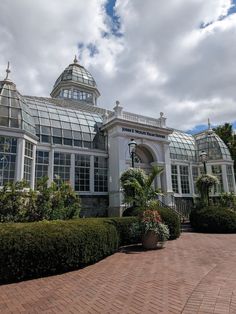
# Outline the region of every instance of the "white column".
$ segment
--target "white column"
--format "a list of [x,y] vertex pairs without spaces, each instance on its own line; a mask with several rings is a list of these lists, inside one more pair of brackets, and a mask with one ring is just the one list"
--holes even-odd
[[90,192],[93,193],[94,191],[94,157],[92,154],[90,157]]
[[16,181],[21,181],[23,180],[24,172],[24,160],[25,144],[25,140],[23,138],[19,138],[17,141],[17,151],[16,168],[16,173],[15,177]]
[[226,165],[222,165],[221,168],[222,174],[223,186],[224,192],[227,192],[228,194],[229,190],[229,189],[227,177]]
[[36,157],[36,145],[33,145],[33,156],[32,156],[33,158],[31,168],[31,176],[30,185],[31,189],[34,189],[35,183],[35,173]]
[[232,169],[233,179],[234,189],[234,193],[236,193],[236,187],[235,180],[234,167],[232,166],[231,165]]
[[74,189],[75,183],[75,154],[71,154],[71,158],[70,173],[70,184],[73,189]]
[[192,166],[193,165],[189,164],[189,173],[190,187],[190,192],[193,196],[194,194],[194,183],[192,170]]
[[177,165],[177,175],[178,173],[177,177],[178,181],[178,186],[179,194],[182,194],[181,182],[180,171],[180,165]]
[[164,157],[165,167],[165,171],[163,175],[165,176],[165,180],[166,186],[165,188],[167,193],[171,193],[173,194],[171,178],[171,161],[170,157],[169,144],[164,144]]
[[53,181],[54,179],[53,174],[54,176],[54,168],[53,170],[54,162],[54,150],[53,147],[49,153],[49,160],[48,171],[48,175],[49,181],[48,179],[49,186]]

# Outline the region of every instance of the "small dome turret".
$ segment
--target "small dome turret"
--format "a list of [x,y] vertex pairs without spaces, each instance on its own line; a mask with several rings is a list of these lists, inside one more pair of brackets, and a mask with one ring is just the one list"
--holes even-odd
[[34,135],[36,134],[34,120],[31,114],[30,109],[26,102],[21,94],[17,91],[16,86],[8,77],[10,71],[9,66],[9,62],[6,72],[7,72],[6,78],[2,81],[0,81],[0,127],[4,127],[14,129],[14,128],[21,129],[25,131]]
[[56,81],[54,85],[53,89],[50,95],[55,98],[63,98],[76,100],[85,102],[91,104],[96,105],[97,99],[100,95],[100,94],[97,88],[96,83],[90,72],[85,69],[84,67],[79,64],[76,55],[73,63],[68,66],[62,73]]

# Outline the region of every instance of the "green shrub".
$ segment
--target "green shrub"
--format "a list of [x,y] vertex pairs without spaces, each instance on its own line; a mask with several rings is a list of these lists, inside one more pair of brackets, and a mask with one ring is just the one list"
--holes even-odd
[[49,187],[48,184],[48,178],[46,176],[37,182],[37,191],[29,189],[25,189],[28,185],[23,181],[14,183],[10,183],[4,186],[0,194],[0,222],[30,222],[44,220],[51,220],[60,219],[65,220],[79,217],[80,207],[80,199],[76,192],[71,187],[68,183],[61,181],[57,184],[53,182]]
[[126,214],[126,210],[124,213],[125,217],[126,215],[128,216],[132,214],[137,216],[143,211],[148,209],[153,210],[158,210],[163,221],[168,227],[170,232],[170,240],[175,239],[179,237],[181,232],[181,228],[180,219],[177,213],[175,213],[172,209],[165,207],[161,207],[158,201],[150,201],[148,205],[144,208],[136,208],[138,207],[129,208]]
[[101,219],[86,219],[82,219],[66,221],[59,221],[27,223],[1,224],[0,233],[0,246],[1,250],[0,259],[0,283],[16,281],[28,278],[32,278],[59,273],[79,268],[97,261],[111,254],[117,250],[119,237],[116,229],[113,223],[109,223]]
[[236,231],[236,213],[233,211],[225,208],[219,207],[208,207],[200,209],[196,210],[193,210],[190,215],[190,221],[193,228],[197,231],[205,232],[222,233],[235,233]]
[[127,245],[140,242],[140,239],[138,238],[134,238],[131,233],[131,227],[133,223],[138,221],[137,217],[116,217],[114,218],[107,219],[115,226],[118,233],[119,241],[119,246]]
[[173,240],[179,237],[181,233],[181,226],[180,219],[177,213],[176,213],[172,210],[168,208],[160,207],[158,210],[162,219],[164,223],[168,226],[170,234],[170,240]]

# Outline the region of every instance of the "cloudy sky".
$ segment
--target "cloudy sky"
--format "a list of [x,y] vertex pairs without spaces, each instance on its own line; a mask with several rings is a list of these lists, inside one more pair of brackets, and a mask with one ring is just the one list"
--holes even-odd
[[75,54],[79,54],[80,63],[86,67],[94,76],[101,94],[98,105],[110,109],[114,107],[115,100],[119,100],[125,110],[158,117],[160,111],[164,111],[169,126],[185,130],[198,130],[207,123],[208,116],[214,125],[230,122],[236,124],[236,1],[224,0],[111,0],[49,0],[34,1],[30,0],[0,0],[0,78],[4,78],[7,60],[11,62],[11,77],[17,85],[18,90],[25,95],[48,96],[56,79],[67,65],[73,60]]

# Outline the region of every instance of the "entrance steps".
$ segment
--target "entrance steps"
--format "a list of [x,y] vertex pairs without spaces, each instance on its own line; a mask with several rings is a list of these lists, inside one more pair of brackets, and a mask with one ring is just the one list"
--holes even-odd
[[181,232],[193,232],[193,230],[191,226],[190,222],[182,222],[181,225]]

